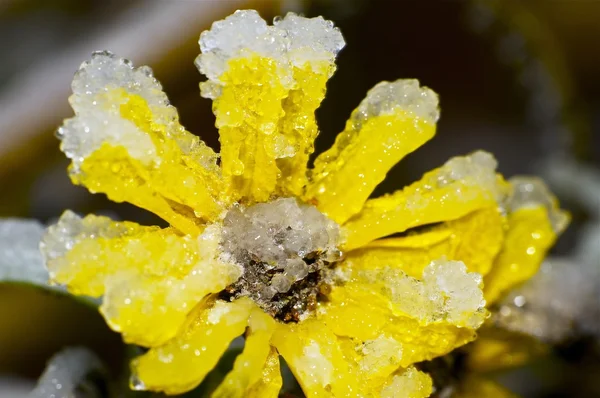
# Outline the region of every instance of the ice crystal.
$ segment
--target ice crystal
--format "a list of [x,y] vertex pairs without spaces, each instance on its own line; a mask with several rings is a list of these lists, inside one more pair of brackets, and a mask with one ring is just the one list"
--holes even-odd
[[475,328],[481,325],[486,315],[484,298],[481,290],[482,278],[480,274],[468,272],[466,266],[461,261],[447,261],[442,259],[431,262],[424,270],[421,279],[412,278],[399,269],[385,268],[379,270],[367,272],[361,275],[365,279],[375,283],[381,283],[396,310],[427,323],[437,322],[442,320],[457,325]]
[[508,201],[508,206],[510,211],[515,211],[521,208],[536,207],[541,205],[547,208],[553,229],[558,233],[562,232],[566,227],[569,221],[568,215],[556,207],[555,199],[547,187],[541,179],[532,177],[520,177],[512,177],[509,181],[513,187],[513,192]]
[[436,123],[439,118],[438,95],[428,88],[419,86],[418,80],[412,79],[405,79],[392,82],[383,82],[379,83],[372,88],[354,113],[352,120],[357,130],[366,121],[372,118],[382,115],[392,115],[401,112],[410,112],[430,123]]
[[[313,206],[302,204],[293,198],[281,198],[268,203],[262,203],[246,208],[235,207],[228,212],[224,220],[221,245],[224,259],[238,264],[244,268],[244,274],[231,290],[236,295],[248,295],[269,311],[279,311],[286,302],[280,297],[273,301],[275,294],[288,293],[293,287],[300,288],[302,292],[312,294],[309,290],[314,289],[322,278],[321,274],[329,263],[340,259],[340,254],[337,248],[339,229],[338,225],[328,219]],[[307,297],[296,297],[297,300],[306,301]],[[295,295],[301,293],[296,290]]]
[[292,71],[293,66],[299,66],[315,61],[326,61],[333,63],[336,55],[343,47],[345,43],[340,32],[331,21],[327,21],[322,18],[306,18],[290,13],[282,19],[277,19],[273,26],[269,26],[255,10],[242,10],[237,12],[221,21],[215,22],[209,30],[202,33],[199,41],[201,53],[195,62],[201,73],[207,76],[209,81],[201,84],[202,96],[215,99],[219,94],[219,88],[223,83],[219,80],[228,67],[228,62],[233,59],[257,55],[275,60],[278,64],[282,84],[291,89],[295,84]]

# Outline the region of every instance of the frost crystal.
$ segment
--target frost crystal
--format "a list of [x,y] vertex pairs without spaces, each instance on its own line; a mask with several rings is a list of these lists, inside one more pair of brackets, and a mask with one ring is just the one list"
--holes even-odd
[[536,207],[541,205],[547,208],[550,221],[555,232],[560,233],[565,229],[568,224],[569,218],[566,213],[557,208],[554,197],[542,180],[534,177],[526,177],[521,176],[514,177],[509,180],[514,190],[508,201],[508,206],[510,211],[514,211],[521,208]]
[[127,235],[130,231],[121,224],[114,224],[110,218],[104,217],[89,216],[85,219],[83,219],[72,211],[65,211],[57,223],[49,228],[42,241],[40,247],[45,257],[47,266],[53,264],[52,260],[59,261],[53,266],[49,270],[52,277],[55,269],[63,266],[61,262],[67,253],[80,242],[86,239],[99,239],[104,238],[109,239]]
[[292,73],[293,66],[302,66],[305,62],[322,61],[333,63],[336,55],[345,44],[339,29],[334,27],[332,22],[325,20],[321,17],[313,18],[306,18],[290,13],[284,18],[276,20],[273,26],[269,26],[254,10],[238,11],[221,21],[214,22],[211,29],[202,33],[199,42],[201,53],[196,60],[196,65],[202,74],[206,75],[210,81],[201,84],[202,95],[208,98],[217,98],[219,91],[220,83],[219,79],[226,70],[231,59],[247,57],[255,54],[276,60],[280,69],[282,81],[286,87],[292,88],[294,84]]
[[39,249],[39,243],[44,231],[43,227],[39,222],[14,219],[5,219],[0,221],[0,281],[26,281],[41,284],[46,284],[48,280],[48,274],[44,266],[42,255]]
[[[232,289],[232,294],[249,296],[264,307],[267,311],[278,313],[286,302],[281,296],[276,300],[272,300],[276,294],[297,294],[296,290],[313,289],[321,278],[320,274],[329,263],[339,259],[339,252],[336,247],[340,228],[312,206],[298,203],[294,198],[283,198],[267,203],[260,203],[247,208],[234,208],[230,210],[224,220],[221,245],[226,261],[232,261],[244,267],[244,274]],[[296,297],[304,302],[306,297]]]
[[390,337],[384,335],[380,335],[376,339],[365,341],[360,350],[364,357],[360,360],[359,365],[364,372],[371,373],[377,372],[380,369],[391,364],[399,364],[402,357],[402,344],[396,340]]
[[395,310],[420,320],[425,323],[431,323],[443,320],[458,326],[466,326],[472,328],[479,328],[485,317],[485,302],[481,288],[482,276],[477,273],[469,273],[463,262],[438,260],[431,262],[424,270],[421,280],[408,276],[403,272],[397,269],[385,268],[375,272],[371,271],[363,276],[374,282],[382,283],[394,306]]
[[76,168],[89,155],[106,142],[125,147],[133,157],[145,161],[155,160],[156,150],[149,136],[137,128],[133,122],[120,118],[120,106],[126,101],[125,97],[115,90],[121,87],[127,92],[145,97],[150,106],[162,107],[165,121],[176,113],[175,109],[169,106],[166,96],[162,93],[160,84],[154,78],[148,67],[134,69],[129,61],[117,58],[109,52],[94,53],[91,60],[81,65],[73,80],[72,87],[73,93],[69,100],[76,116],[66,120],[56,133],[62,141],[61,148],[68,158],[72,159]]
[[411,112],[416,116],[432,124],[436,123],[439,118],[439,100],[437,94],[428,88],[419,86],[418,80],[412,79],[403,79],[393,82],[382,82],[373,87],[367,94],[366,98],[362,101],[357,109],[353,114],[352,121],[356,130],[369,119],[381,115],[392,115],[398,112],[399,110]]
[[455,157],[447,161],[436,176],[436,181],[431,181],[431,184],[440,188],[451,184],[457,181],[463,180],[471,185],[479,186],[491,192],[498,201],[505,199],[505,194],[498,184],[498,179],[496,174],[497,162],[493,155],[484,151],[477,151],[467,156],[459,157]]
[[83,348],[71,348],[63,351],[53,357],[50,361],[34,390],[29,395],[30,398],[71,398],[79,396],[77,391],[85,382],[85,378],[91,374],[103,372],[102,365],[96,356],[88,350]]
[[[131,96],[141,97],[152,113],[152,123],[164,127],[166,134],[177,143],[184,154],[193,154],[199,151],[203,153],[199,139],[187,133],[179,123],[176,109],[170,103],[160,84],[154,77],[150,68],[145,66],[134,68],[131,62],[117,57],[112,53],[106,51],[93,54],[91,60],[83,63],[75,75],[72,84],[72,94],[69,101],[75,113],[74,117],[67,119],[57,132],[57,136],[62,140],[61,149],[73,162],[75,174],[84,159],[105,143],[124,147],[132,157],[146,163],[161,161],[155,145],[148,133],[143,131],[132,121],[121,115],[121,106],[131,101]],[[209,167],[212,159],[199,162]]]

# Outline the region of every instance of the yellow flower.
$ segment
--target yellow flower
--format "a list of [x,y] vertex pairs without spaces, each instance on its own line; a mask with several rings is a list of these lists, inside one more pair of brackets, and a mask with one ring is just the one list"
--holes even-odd
[[487,316],[481,278],[486,280],[485,294],[492,299],[533,273],[564,222],[551,196],[526,179],[509,184],[495,173],[496,161],[484,151],[453,159],[403,190],[375,199],[368,198],[392,166],[433,137],[439,113],[437,95],[414,80],[378,83],[353,113],[332,148],[317,157],[311,170],[306,166],[318,131],[314,113],[325,94],[326,82],[335,71],[335,55],[345,45],[339,30],[321,18],[308,19],[291,14],[269,26],[253,11],[239,11],[201,34],[198,67],[209,79],[201,85],[202,95],[212,99],[221,145],[220,156],[180,125],[177,114],[148,67],[136,68],[108,53],[96,53],[75,75],[70,102],[76,114],[59,129],[61,148],[72,161],[69,171],[72,181],[119,202],[125,201],[155,213],[171,224],[168,228],[151,227],[94,216],[81,218],[69,211],[46,234],[42,246],[53,283],[64,284],[72,293],[104,298],[100,309],[110,326],[128,342],[150,348],[132,363],[132,387],[176,394],[195,388],[215,365],[235,337],[245,336],[245,347],[214,397],[276,397],[281,387],[279,355],[285,359],[307,396],[427,397],[433,389],[430,377],[412,365],[442,355],[474,339],[476,330]]

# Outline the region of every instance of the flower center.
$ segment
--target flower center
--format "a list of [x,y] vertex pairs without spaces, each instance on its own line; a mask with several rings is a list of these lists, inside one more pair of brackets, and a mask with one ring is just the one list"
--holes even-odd
[[281,198],[268,203],[260,203],[247,208],[235,207],[228,212],[224,220],[221,248],[226,260],[239,264],[243,269],[243,275],[220,293],[220,299],[231,300],[243,296],[249,297],[273,317],[284,322],[297,322],[303,319],[316,308],[319,297],[325,293],[331,280],[333,264],[341,258],[341,254],[337,247],[340,227],[312,206],[300,203],[295,198]]

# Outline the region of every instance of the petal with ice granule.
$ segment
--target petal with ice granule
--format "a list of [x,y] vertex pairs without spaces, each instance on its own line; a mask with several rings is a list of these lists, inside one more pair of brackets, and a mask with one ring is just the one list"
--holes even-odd
[[232,199],[248,203],[268,201],[273,195],[299,195],[306,184],[306,164],[313,149],[313,142],[318,132],[314,114],[325,94],[325,84],[335,69],[334,61],[337,53],[345,44],[338,29],[322,18],[306,18],[291,14],[269,26],[254,10],[238,11],[224,20],[214,23],[209,31],[204,32],[200,38],[201,53],[196,62],[199,69],[209,80],[201,84],[202,95],[213,100],[213,109],[220,134],[222,170],[229,187],[228,193]]
[[322,321],[311,318],[296,324],[280,324],[273,336],[272,343],[286,361],[307,397],[357,397],[359,392],[355,377],[350,371],[348,364],[340,348],[336,337]]
[[402,237],[376,240],[365,246],[349,252],[344,259],[356,269],[374,269],[390,267],[404,271],[407,275],[418,278],[422,275],[424,269],[431,261],[444,257],[449,260],[463,261],[470,272],[477,272],[483,275],[488,273],[496,257],[502,246],[504,238],[505,220],[496,206],[475,211],[457,220],[450,221],[422,233],[417,233]]
[[402,232],[418,226],[457,219],[477,210],[502,203],[509,191],[509,187],[495,172],[496,162],[492,155],[480,151],[464,157],[452,158],[442,167],[425,174],[421,180],[395,193],[367,201],[361,212],[349,220],[344,226],[345,240],[342,249],[349,250],[360,247],[378,238]]
[[394,165],[407,155],[421,146],[435,135],[435,125],[439,115],[437,94],[426,88],[421,88],[416,80],[399,80],[392,83],[383,81],[369,91],[366,98],[352,114],[343,132],[337,137],[334,146],[316,158],[311,180],[306,193],[306,201],[314,204],[328,217],[341,224],[353,215],[359,212],[369,196]]
[[456,348],[472,341],[475,337],[475,332],[472,328],[460,327],[445,321],[438,321],[424,325],[420,320],[404,315],[395,315],[390,308],[390,299],[374,290],[366,288],[361,289],[352,287],[348,288],[340,287],[332,290],[329,302],[323,305],[319,312],[318,317],[324,323],[337,335],[351,338],[363,342],[375,340],[383,336],[392,339],[397,342],[403,354],[398,357],[399,366],[408,366],[414,363],[444,355]]
[[398,371],[382,389],[380,395],[381,398],[422,398],[429,397],[433,391],[433,381],[429,375],[416,369],[416,368],[412,366]]
[[241,271],[237,265],[224,263],[218,259],[218,246],[220,239],[220,230],[215,226],[208,226],[200,237],[183,236],[178,234],[171,228],[146,227],[127,222],[113,222],[108,217],[88,216],[82,219],[71,212],[66,212],[56,225],[49,228],[42,241],[42,249],[53,282],[66,285],[67,289],[73,293],[97,297],[104,295],[101,310],[109,325],[121,333],[126,341],[144,346],[156,346],[173,337],[189,312],[207,294],[219,291],[239,278]]
[[241,335],[244,331],[248,323],[248,318],[255,305],[248,299],[243,298],[232,302],[227,302],[208,298],[198,305],[188,317],[187,321],[177,336],[160,347],[151,348],[148,352],[134,360],[132,364],[132,388],[139,390],[161,391],[171,395],[183,393],[197,386],[214,367],[233,339]]
[[198,232],[203,221],[214,219],[222,210],[219,196],[223,188],[219,170],[216,164],[217,155],[197,137],[189,133],[179,124],[177,112],[170,104],[160,85],[147,67],[135,68],[128,61],[120,59],[109,53],[95,53],[90,61],[83,63],[72,82],[73,94],[69,99],[76,116],[66,120],[57,133],[61,141],[61,150],[71,159],[70,174],[73,183],[85,186],[92,192],[105,193],[112,200],[119,202],[126,201],[156,213],[184,233]]

